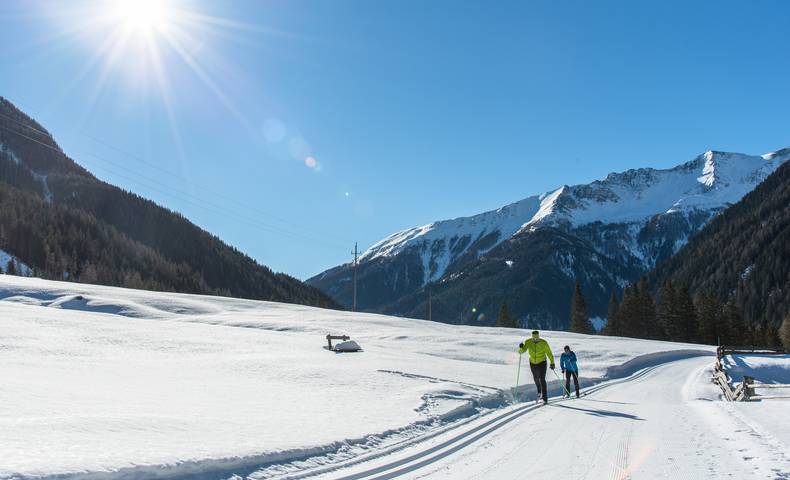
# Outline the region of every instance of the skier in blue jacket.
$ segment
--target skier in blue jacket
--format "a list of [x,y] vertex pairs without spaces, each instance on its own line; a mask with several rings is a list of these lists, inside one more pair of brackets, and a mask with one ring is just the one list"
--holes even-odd
[[580,396],[579,392],[578,371],[576,354],[566,345],[564,348],[564,353],[561,354],[560,359],[560,364],[562,372],[565,374],[566,378],[565,391],[566,389],[566,397],[570,398],[570,379],[573,378],[575,387],[576,399]]

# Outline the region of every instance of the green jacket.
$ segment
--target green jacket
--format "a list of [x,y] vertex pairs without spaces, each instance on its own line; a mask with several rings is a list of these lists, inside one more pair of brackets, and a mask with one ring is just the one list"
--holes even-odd
[[549,345],[544,339],[539,339],[536,341],[531,338],[529,338],[523,342],[523,348],[519,349],[519,354],[528,353],[530,364],[537,364],[543,362],[547,356],[548,357],[551,365],[555,363],[553,354]]

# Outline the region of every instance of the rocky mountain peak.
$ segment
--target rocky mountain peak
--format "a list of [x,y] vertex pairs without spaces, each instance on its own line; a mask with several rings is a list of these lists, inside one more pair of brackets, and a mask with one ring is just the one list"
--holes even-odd
[[[611,290],[621,288],[676,252],[713,217],[751,191],[790,156],[790,148],[759,156],[709,150],[689,161],[669,169],[640,168],[609,174],[605,178],[585,184],[562,187],[524,199],[501,208],[472,216],[440,221],[398,232],[376,243],[362,255],[358,271],[362,289],[376,293],[363,307],[375,311],[408,315],[421,310],[421,292],[429,283],[448,289],[444,297],[448,311],[461,308],[466,300],[463,281],[485,282],[491,289],[479,302],[497,304],[504,288],[537,292],[545,288],[535,283],[550,278],[549,283],[570,288],[578,278],[594,298],[591,309],[605,308]],[[322,288],[343,304],[349,294],[349,266],[339,266],[308,281]],[[519,308],[533,316],[539,311],[555,320],[564,318],[561,307],[567,299],[552,289],[552,300],[539,294]]]

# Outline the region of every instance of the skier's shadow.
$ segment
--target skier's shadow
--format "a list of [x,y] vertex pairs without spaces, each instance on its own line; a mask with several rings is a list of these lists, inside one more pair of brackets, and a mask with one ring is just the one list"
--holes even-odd
[[625,402],[621,402],[605,400],[594,399],[585,397],[584,400],[586,402],[590,402],[607,403],[623,405],[633,405],[633,403]]
[[625,413],[613,411],[605,410],[595,410],[569,406],[566,405],[554,404],[555,407],[568,409],[580,411],[590,415],[601,417],[615,417],[626,418],[626,419],[643,421],[645,420],[637,416]]

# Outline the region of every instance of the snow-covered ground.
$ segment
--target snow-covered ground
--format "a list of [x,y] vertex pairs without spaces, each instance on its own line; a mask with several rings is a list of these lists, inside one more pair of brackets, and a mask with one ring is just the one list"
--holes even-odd
[[754,378],[756,383],[790,384],[790,354],[780,355],[740,354],[736,355],[727,355],[722,358],[722,366],[730,377],[736,384],[741,382],[744,376],[750,376]]
[[[785,446],[785,451],[790,451],[790,399],[771,399],[758,402],[744,402],[726,403],[720,406],[728,412],[739,427],[760,432],[763,439],[773,439],[778,443]],[[745,375],[753,377],[756,383],[773,384],[790,384],[790,355],[737,354],[725,356],[722,360],[722,364],[735,385],[739,384]],[[757,389],[757,395],[785,395],[790,394],[790,388]],[[777,476],[777,478],[790,478],[790,473],[785,477]]]
[[[366,458],[375,463],[491,421],[526,405],[508,406],[518,367],[517,345],[529,332],[518,330],[457,326],[377,315],[330,311],[293,305],[215,297],[149,292],[0,275],[0,478],[32,478],[66,474],[78,478],[227,478],[234,474],[262,478],[318,471]],[[557,354],[568,343],[578,354],[583,383],[592,389],[589,397],[567,407],[601,411],[586,412],[558,406],[518,416],[511,428],[555,425],[545,436],[562,451],[587,440],[588,430],[610,422],[612,439],[621,437],[620,426],[667,424],[695,411],[678,392],[691,372],[698,376],[694,383],[708,384],[700,368],[713,364],[712,358],[680,359],[713,352],[713,347],[555,332],[543,332]],[[364,349],[364,353],[336,354],[324,349],[326,333],[351,335]],[[535,398],[527,367],[521,368],[520,400]],[[683,404],[662,415],[662,395]],[[561,430],[578,431],[581,437],[567,436],[560,442],[551,435]],[[668,435],[667,429],[653,425],[644,434]],[[654,371],[652,366],[671,361],[680,362]],[[678,450],[675,462],[682,466],[685,457]],[[493,439],[469,446],[482,449]],[[554,380],[552,392],[561,390]]]
[[8,263],[12,261],[14,264],[18,274],[24,276],[28,276],[32,275],[32,269],[14,256],[0,249],[0,273],[5,273],[8,268]]
[[[327,474],[321,478],[344,480],[364,478],[443,479],[565,478],[580,479],[648,479],[671,478],[696,479],[790,479],[790,457],[787,438],[774,434],[790,424],[786,410],[773,421],[776,425],[768,429],[746,413],[754,404],[720,402],[718,389],[709,380],[712,367],[708,358],[697,357],[648,368],[626,381],[594,387],[580,399],[554,401],[545,407],[511,407],[501,414],[498,422],[483,424],[481,420],[464,428],[472,433],[466,437],[460,432],[431,439],[429,443],[366,464]],[[773,412],[780,413],[782,405],[774,404]]]

